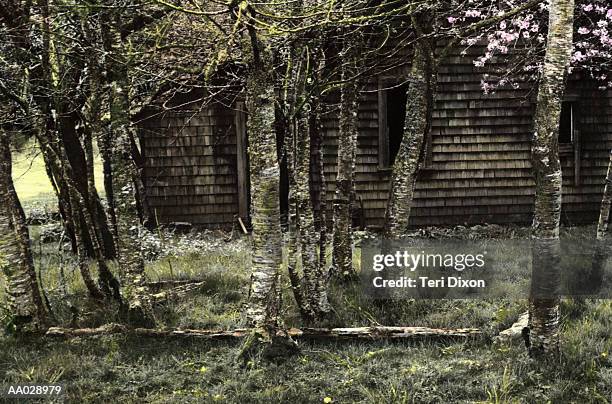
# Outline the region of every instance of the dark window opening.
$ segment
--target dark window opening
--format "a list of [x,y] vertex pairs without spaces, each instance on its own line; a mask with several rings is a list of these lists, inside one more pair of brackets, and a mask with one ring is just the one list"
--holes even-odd
[[407,85],[395,85],[385,83],[382,79],[379,83],[378,98],[379,103],[378,107],[379,127],[379,168],[386,169],[392,167],[398,153],[404,132],[404,126],[406,111],[407,97],[406,95]]
[[389,158],[389,165],[392,166],[398,153],[403,136],[406,111],[407,98],[406,94],[407,84],[388,89],[387,92],[387,116],[388,136]]
[[559,144],[567,144],[571,143],[574,139],[574,108],[572,102],[562,102],[561,115],[559,133]]

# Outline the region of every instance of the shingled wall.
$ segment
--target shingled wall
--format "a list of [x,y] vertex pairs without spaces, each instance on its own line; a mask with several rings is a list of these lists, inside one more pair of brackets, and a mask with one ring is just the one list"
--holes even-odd
[[[534,89],[532,84],[523,83],[517,88],[503,88],[491,94],[484,94],[480,84],[484,70],[473,65],[474,57],[457,52],[448,58],[440,68],[438,92],[431,134],[431,163],[419,173],[411,223],[415,226],[487,223],[530,223],[533,209],[534,180],[531,173],[530,152]],[[187,222],[208,227],[230,227],[235,224],[239,210],[235,110],[218,104],[154,115],[140,124],[145,163],[145,181],[151,203],[162,223]],[[597,217],[609,152],[612,147],[612,90],[597,90],[597,84],[587,79],[575,78],[569,82],[567,93],[577,101],[577,127],[581,134],[579,185],[576,184],[574,150],[562,147],[563,183],[563,220],[567,223],[593,221]],[[355,222],[376,228],[383,225],[389,188],[390,170],[381,166],[379,155],[379,78],[373,77],[362,89],[359,106],[359,128],[355,182],[357,197]],[[324,119],[324,160],[329,210],[334,196],[338,130],[337,105],[332,102]]]
[[[534,187],[530,158],[534,88],[532,83],[519,83],[518,88],[506,87],[486,95],[481,88],[481,81],[486,69],[499,69],[499,65],[491,64],[484,69],[475,67],[470,53],[479,53],[474,48],[467,55],[456,52],[448,57],[440,68],[438,92],[433,117],[431,139],[432,150],[431,161],[419,174],[411,222],[415,226],[488,223],[528,223],[532,220]],[[612,90],[601,91],[593,81],[574,77],[569,81],[567,92],[578,102],[576,127],[581,132],[580,185],[575,185],[574,150],[565,150],[561,156],[563,168],[563,220],[567,223],[596,221],[612,140]],[[372,227],[383,226],[390,176],[389,170],[380,168],[378,157],[378,97],[374,78],[362,90],[359,107],[359,128],[355,183],[358,200],[356,206],[363,217],[360,222]],[[328,182],[327,197],[329,209],[333,200],[338,126],[337,116],[329,114],[324,121],[325,133],[325,170]]]
[[236,132],[234,126],[234,111],[221,105],[212,105],[192,110],[175,111],[151,116],[140,124],[142,148],[145,161],[145,184],[151,206],[156,212],[159,223],[186,222],[207,227],[226,227],[236,222],[238,211]]

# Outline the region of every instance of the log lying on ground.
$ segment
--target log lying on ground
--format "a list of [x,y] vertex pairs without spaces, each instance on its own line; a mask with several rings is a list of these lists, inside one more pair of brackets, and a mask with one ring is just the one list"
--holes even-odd
[[189,282],[183,284],[161,292],[150,295],[154,304],[160,304],[170,300],[181,298],[193,292],[197,291],[204,286],[205,282]]
[[203,283],[203,281],[198,279],[188,279],[186,280],[165,280],[146,282],[146,286],[149,290],[154,291],[160,291],[164,289],[172,288],[185,285]]
[[[482,337],[483,333],[478,329],[472,328],[444,329],[421,327],[392,327],[378,326],[376,327],[339,328],[292,328],[288,329],[288,335],[297,339],[359,340],[378,340],[382,339],[401,340],[424,340],[470,339]],[[108,324],[98,328],[85,328],[79,329],[52,327],[46,332],[46,336],[64,338],[87,337],[118,334],[135,335],[145,337],[162,337],[195,338],[217,340],[238,339],[248,336],[251,331],[250,329],[221,330],[201,330],[187,329],[165,330],[133,328],[118,324]]]
[[529,312],[525,312],[520,315],[515,323],[509,328],[500,332],[499,335],[494,338],[494,343],[507,343],[512,341],[517,340],[523,337],[524,330],[529,324]]

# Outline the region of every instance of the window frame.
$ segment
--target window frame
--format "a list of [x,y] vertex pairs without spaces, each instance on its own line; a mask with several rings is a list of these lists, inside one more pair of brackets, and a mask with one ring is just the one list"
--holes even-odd
[[[378,78],[378,88],[377,92],[378,96],[378,167],[379,171],[385,171],[392,170],[393,166],[390,161],[390,157],[391,153],[390,148],[389,130],[388,121],[388,93],[390,88],[404,84],[404,82],[399,82],[398,78],[393,76],[384,76]],[[430,127],[424,138],[422,162],[420,170],[423,171],[432,169],[432,131]]]
[[[574,186],[581,186],[581,173],[582,143],[580,125],[580,108],[579,95],[575,94],[567,94],[561,102],[570,104],[570,126],[570,142],[558,142],[559,148],[559,153],[560,157],[572,158],[574,163]],[[561,123],[560,119],[559,126]]]
[[388,100],[388,84],[393,79],[390,77],[381,77],[378,81],[378,89],[377,93],[378,97],[378,170],[391,170],[392,168],[390,161],[389,139],[388,116],[387,118],[388,108],[387,102]]

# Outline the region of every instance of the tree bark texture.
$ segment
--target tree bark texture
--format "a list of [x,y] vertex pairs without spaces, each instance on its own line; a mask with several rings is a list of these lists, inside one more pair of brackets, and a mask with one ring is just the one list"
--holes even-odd
[[[312,166],[313,153],[311,147],[314,137],[315,145],[318,137],[318,128],[310,125],[318,125],[318,97],[311,95],[317,90],[309,88],[308,80],[313,73],[311,56],[301,44],[299,39],[289,45],[288,58],[286,62],[288,75],[285,79],[286,84],[283,100],[285,121],[291,121],[285,125],[286,131],[284,148],[287,159],[287,165],[289,177],[289,204],[288,271],[295,297],[303,317],[308,320],[319,320],[329,313],[330,308],[327,296],[327,285],[328,275],[320,253],[325,250],[325,233],[315,226],[325,224],[320,222],[320,213],[321,203],[319,199],[319,212],[315,212],[315,202],[312,197],[321,195],[313,193],[313,187],[320,185],[312,182],[313,170],[318,170],[320,165]],[[317,174],[317,179],[322,179],[322,172]],[[300,275],[297,268],[299,263],[302,270]],[[316,163],[323,163],[319,157]]]
[[314,226],[319,232],[319,259],[321,267],[326,265],[326,250],[328,241],[327,222],[326,186],[324,170],[323,149],[323,133],[321,123],[322,106],[318,95],[313,95],[310,116],[310,174],[309,178],[311,198],[313,204],[314,222]]
[[128,320],[132,323],[152,326],[155,322],[153,315],[151,298],[147,287],[144,261],[141,250],[140,239],[143,228],[138,215],[137,188],[136,183],[139,179],[138,169],[132,158],[132,127],[129,114],[129,81],[126,56],[118,28],[119,22],[111,9],[101,14],[102,37],[107,54],[105,65],[109,89],[110,128],[112,135],[112,186],[115,204],[113,208],[116,216],[118,235],[118,264],[123,273],[123,292],[126,299]]
[[[456,340],[471,340],[484,337],[481,330],[473,328],[443,329],[423,327],[393,327],[380,326],[376,327],[336,328],[289,328],[286,333],[289,337],[300,339],[329,340],[344,340],[348,341],[357,340],[437,340],[441,341]],[[171,338],[196,338],[212,340],[229,340],[245,338],[250,336],[253,330],[249,329],[221,330],[194,330],[190,329],[176,330],[156,330],[139,328],[131,329],[119,324],[108,324],[102,327],[94,328],[72,329],[68,328],[52,327],[47,331],[46,336],[60,338],[92,337],[102,335],[125,334],[131,334],[144,337]]]
[[595,250],[592,263],[590,280],[589,284],[596,288],[601,285],[604,276],[605,268],[610,256],[610,239],[609,232],[610,214],[612,206],[612,152],[611,150],[609,163],[605,180],[605,185],[601,204],[597,230]]
[[282,261],[282,238],[280,222],[280,208],[279,185],[280,168],[278,163],[275,130],[275,104],[274,81],[272,74],[272,57],[270,49],[256,38],[256,33],[250,32],[252,60],[247,80],[246,104],[249,115],[247,125],[249,136],[249,149],[252,221],[253,253],[251,281],[248,306],[246,312],[247,322],[264,335],[275,332],[279,322],[280,298],[279,294],[280,282],[280,268]]
[[339,123],[338,148],[336,182],[336,188],[333,200],[333,229],[332,272],[334,276],[341,278],[352,278],[355,274],[352,254],[353,240],[351,206],[354,196],[354,176],[358,129],[358,100],[359,92],[358,88],[355,49],[345,40],[343,55],[342,81]]
[[28,229],[26,225],[25,216],[13,184],[12,175],[12,161],[9,141],[7,132],[0,131],[0,268],[6,279],[6,290],[9,308],[14,321],[17,331],[35,331],[45,327],[47,320],[47,314],[41,296],[34,265]]
[[559,266],[560,254],[559,231],[562,190],[562,172],[559,158],[558,141],[562,99],[565,86],[566,73],[570,62],[572,48],[574,0],[552,0],[549,4],[549,15],[548,38],[543,69],[538,92],[534,124],[532,156],[536,185],[534,218],[532,223],[534,242],[532,249],[532,292],[529,304],[529,350],[531,357],[555,356],[559,349],[559,298],[556,292],[559,280]]
[[435,71],[431,45],[427,39],[421,39],[416,42],[415,47],[407,92],[407,103],[403,137],[392,169],[390,191],[386,213],[385,232],[385,238],[399,238],[407,231],[414,195],[417,176],[422,160],[426,136],[430,126],[432,107],[432,98],[435,91],[436,72]]
[[304,297],[307,301],[307,306],[311,311],[310,316],[314,319],[320,319],[330,312],[330,308],[327,295],[327,285],[328,275],[317,251],[320,246],[321,234],[317,232],[315,225],[314,209],[311,198],[309,182],[310,170],[310,158],[311,154],[310,145],[310,103],[303,105],[303,110],[298,113],[295,125],[295,159],[293,173],[295,180],[294,200],[296,207],[295,230],[297,234],[304,283],[302,289]]

